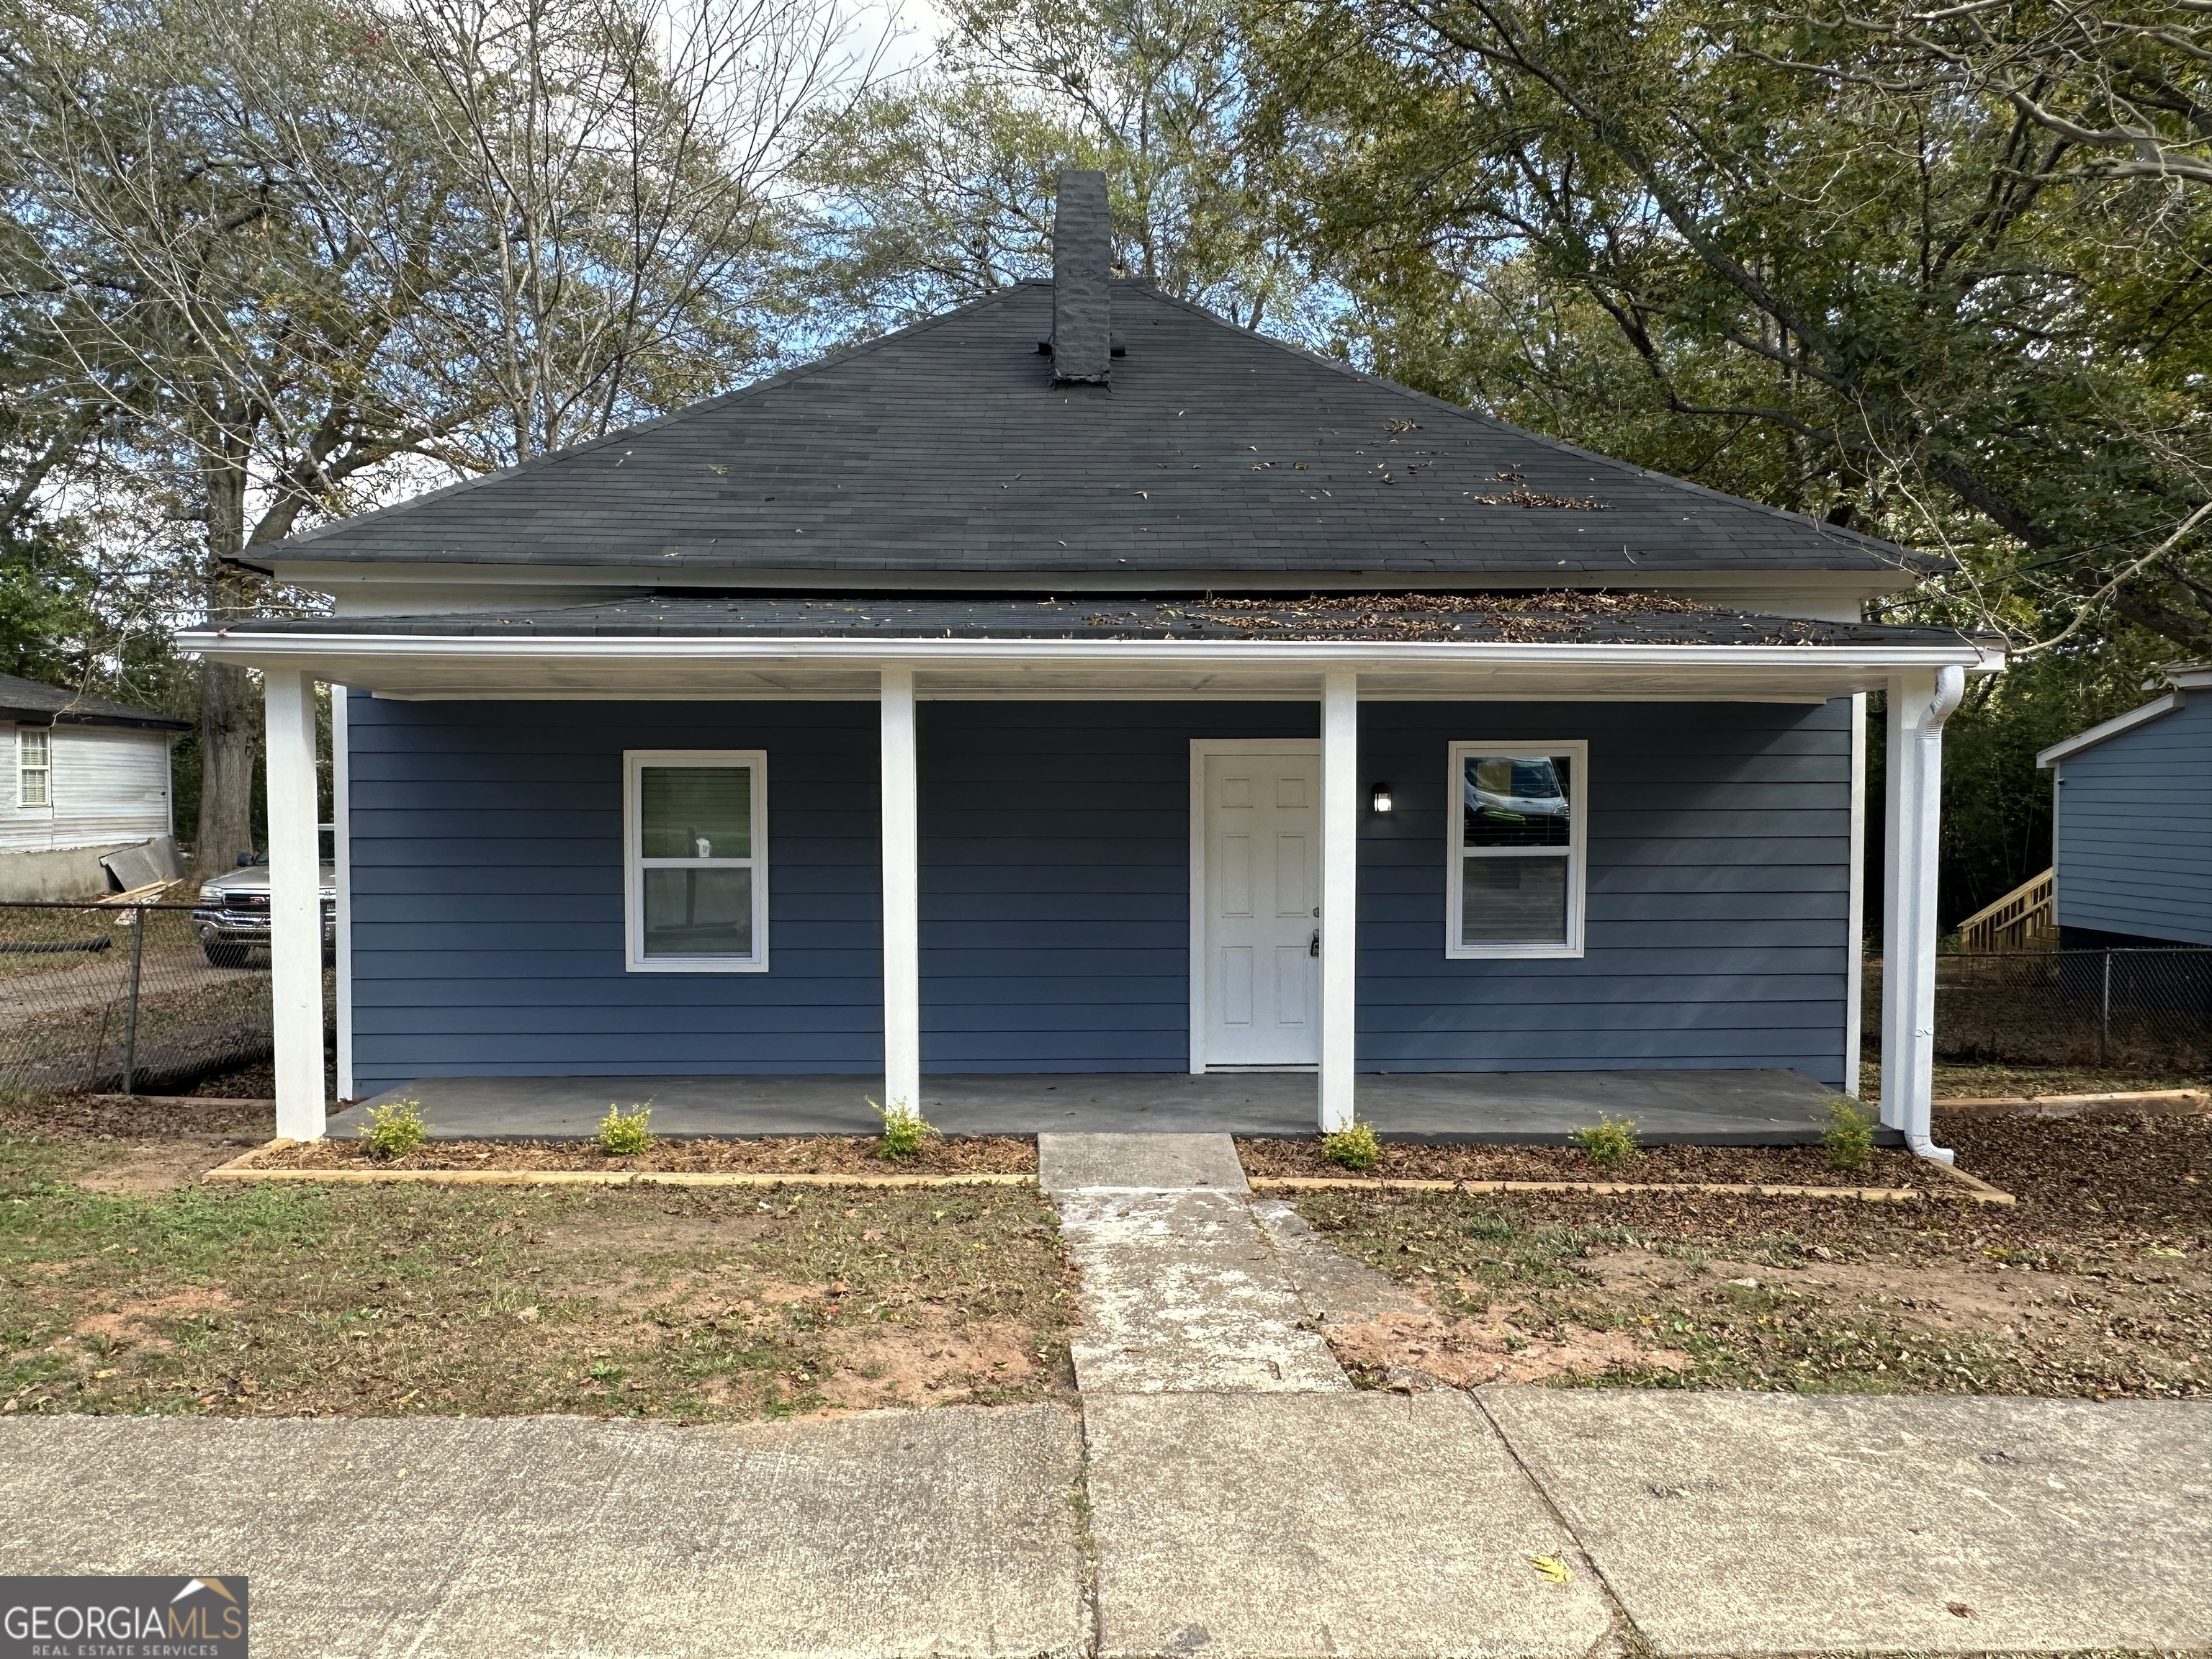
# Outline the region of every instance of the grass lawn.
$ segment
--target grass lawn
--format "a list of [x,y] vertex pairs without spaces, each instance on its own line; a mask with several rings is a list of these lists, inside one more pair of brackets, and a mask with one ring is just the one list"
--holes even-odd
[[[708,1421],[904,1404],[1008,1401],[1071,1394],[1066,1340],[1075,1289],[1049,1210],[1030,1189],[1005,1188],[896,1191],[450,1188],[274,1183],[220,1187],[177,1180],[179,1145],[90,1129],[28,1133],[0,1127],[0,1412],[196,1412],[235,1415],[573,1413]],[[230,1155],[222,1140],[205,1133],[182,1146],[200,1169]]]
[[1946,1197],[1894,1206],[1790,1200],[1543,1197],[1525,1201],[1464,1194],[1328,1191],[1298,1194],[1295,1207],[1334,1245],[1415,1290],[1437,1313],[1331,1333],[1340,1358],[1368,1383],[1519,1380],[1778,1389],[2160,1397],[2201,1396],[2212,1377],[2212,1117],[1937,1121],[1965,1169],[2020,1196],[2016,1208],[1976,1206]]

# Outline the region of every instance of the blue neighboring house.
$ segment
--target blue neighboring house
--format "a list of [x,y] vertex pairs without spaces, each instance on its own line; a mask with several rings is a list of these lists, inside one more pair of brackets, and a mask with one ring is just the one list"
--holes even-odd
[[600,441],[257,550],[254,567],[332,599],[328,616],[238,623],[188,642],[264,673],[268,696],[283,1133],[320,1133],[319,975],[313,971],[312,685],[332,685],[339,735],[341,1090],[358,1097],[445,1079],[618,1079],[638,1098],[670,1079],[846,1080],[851,1097],[1051,1095],[1061,1079],[1133,1077],[1304,1091],[1303,1121],[1340,1124],[1400,1087],[1513,1077],[1603,1105],[1624,1077],[1711,1092],[1754,1073],[1813,1091],[1856,1086],[1864,696],[1888,693],[1891,753],[1889,1121],[1925,1146],[1936,791],[1942,720],[1988,653],[1950,631],[1865,624],[1862,607],[1936,567],[1881,541],[1574,449],[1254,333],[1112,270],[1103,178],[1064,177],[1051,281],[1018,283],[919,325]]
[[2054,773],[2053,855],[2057,915],[2062,949],[2212,945],[2212,664],[2188,664],[2165,670],[2163,695],[2039,753],[2037,764]]

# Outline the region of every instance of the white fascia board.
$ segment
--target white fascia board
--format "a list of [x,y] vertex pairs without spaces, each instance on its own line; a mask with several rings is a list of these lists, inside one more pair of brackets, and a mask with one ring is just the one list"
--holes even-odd
[[261,634],[201,629],[179,634],[179,645],[211,659],[249,666],[297,663],[339,671],[344,665],[430,659],[485,663],[649,664],[685,663],[797,666],[908,664],[915,667],[1153,665],[1228,670],[1297,665],[1384,672],[1395,668],[1509,665],[1650,669],[1674,665],[1773,669],[1816,666],[1889,669],[1957,667],[1986,672],[2002,665],[2002,657],[1970,643],[1937,646],[1796,646],[1339,641],[1027,640],[817,637],[752,638],[641,636],[493,638],[444,635]]
[[2088,729],[2037,754],[2038,769],[2048,769],[2072,756],[2109,740],[2112,738],[2179,709],[2184,705],[2185,693],[2175,691]]

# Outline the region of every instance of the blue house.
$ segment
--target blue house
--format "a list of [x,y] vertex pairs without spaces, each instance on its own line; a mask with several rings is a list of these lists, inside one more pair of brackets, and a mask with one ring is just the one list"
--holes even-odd
[[2055,902],[2062,949],[2212,945],[2212,665],[2193,664],[2166,670],[2165,694],[2039,753],[2037,764],[2053,772]]
[[332,598],[330,615],[234,623],[188,642],[266,677],[282,1133],[319,1134],[324,1115],[313,908],[313,685],[331,686],[339,737],[341,1091],[354,1096],[538,1079],[544,1098],[721,1087],[750,1102],[842,1100],[1041,1103],[1100,1079],[1150,1079],[1169,1128],[1182,1102],[1287,1097],[1308,1127],[1407,1111],[1445,1133],[1506,1096],[1599,1108],[1663,1095],[1747,1102],[1742,1139],[1776,1120],[1748,1084],[1802,1100],[1856,1084],[1864,697],[1886,691],[1890,729],[1885,1115],[1926,1151],[1935,931],[1933,848],[1942,722],[1986,653],[1951,631],[1864,624],[1861,607],[1930,568],[1889,544],[1559,444],[1245,331],[1111,270],[1103,177],[1064,175],[1052,280],[1016,284],[920,325],[613,436],[258,550],[256,568]]

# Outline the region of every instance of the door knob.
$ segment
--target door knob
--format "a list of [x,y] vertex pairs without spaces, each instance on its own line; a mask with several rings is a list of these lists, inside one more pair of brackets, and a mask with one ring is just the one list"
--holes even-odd
[[1310,957],[1317,958],[1319,954],[1320,930],[1317,928],[1313,931],[1312,938],[1310,945]]

